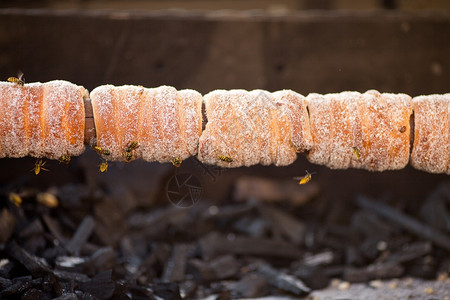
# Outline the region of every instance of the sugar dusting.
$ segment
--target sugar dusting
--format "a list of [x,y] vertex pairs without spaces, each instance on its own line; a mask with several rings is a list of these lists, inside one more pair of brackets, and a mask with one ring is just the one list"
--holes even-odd
[[201,133],[201,110],[202,98],[199,93],[191,90],[177,91],[174,87],[164,86],[149,89],[139,86],[133,86],[129,85],[117,87],[108,85],[98,87],[91,92],[91,97],[97,133],[97,145],[111,151],[111,155],[107,158],[113,160],[124,160],[124,148],[132,142],[138,142],[139,147],[132,151],[133,159],[140,158],[151,161],[167,162],[176,157],[184,159],[196,153],[198,139]]
[[[308,155],[308,159],[313,163],[325,165],[333,169],[361,168],[373,171],[378,171],[398,169],[405,167],[409,159],[409,120],[412,110],[411,98],[403,94],[382,94],[372,90],[362,94],[355,92],[346,92],[325,95],[313,94],[308,95],[307,100],[310,113],[311,131],[314,141],[314,146]],[[404,125],[408,129],[402,133],[399,129]],[[354,151],[359,153],[358,158]]]
[[420,96],[413,98],[415,130],[415,138],[411,158],[411,162],[412,166],[418,169],[433,173],[445,173],[450,174],[450,93],[443,95],[434,95]]
[[[72,156],[79,155],[84,151],[84,109],[83,94],[87,93],[84,88],[65,81],[52,81],[45,83],[32,83],[21,86],[7,82],[0,82],[1,98],[0,129],[0,157],[21,157],[25,156],[44,157],[57,160],[62,154],[68,154]],[[68,110],[76,112],[68,114]],[[72,129],[68,135],[68,128]],[[76,122],[73,126],[70,122]],[[70,141],[70,148],[67,142]]]
[[[296,153],[292,137],[306,135],[303,128],[307,128],[307,118],[294,120],[298,122],[306,121],[295,128],[292,124],[296,114],[288,109],[294,107],[294,112],[301,111],[301,105],[293,105],[286,98],[290,91],[281,91],[276,94],[261,90],[246,91],[242,90],[216,90],[205,95],[204,99],[208,121],[207,125],[200,138],[198,158],[206,164],[213,164],[223,167],[232,167],[249,166],[257,164],[267,165],[272,164],[279,166],[291,164],[296,158]],[[219,156],[231,156],[232,162],[222,161]],[[303,111],[306,115],[306,106]],[[301,128],[302,132],[297,131]]]

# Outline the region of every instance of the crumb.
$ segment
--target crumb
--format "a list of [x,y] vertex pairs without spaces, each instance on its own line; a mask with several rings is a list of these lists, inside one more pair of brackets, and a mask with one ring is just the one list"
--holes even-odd
[[428,287],[424,289],[424,292],[428,294],[433,294],[434,292],[433,288],[429,287]]
[[393,281],[388,284],[388,287],[391,289],[396,289],[398,286],[398,281],[396,280]]
[[371,282],[370,280],[370,284],[369,282],[370,287],[375,288],[379,288],[383,287],[384,284],[383,283],[381,280],[372,280]]
[[346,290],[350,288],[350,283],[346,281],[342,281],[338,286],[337,288],[340,290]]

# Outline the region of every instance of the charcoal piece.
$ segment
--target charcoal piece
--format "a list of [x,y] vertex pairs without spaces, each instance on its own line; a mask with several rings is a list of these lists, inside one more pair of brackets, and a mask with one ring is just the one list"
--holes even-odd
[[27,283],[21,282],[16,282],[5,288],[0,291],[0,299],[3,299],[3,297],[9,297],[7,296],[17,295],[24,291],[24,285]]
[[65,293],[60,296],[52,299],[53,300],[76,300],[78,299],[76,294],[74,293]]
[[42,257],[46,259],[48,261],[52,261],[56,259],[57,257],[66,255],[67,254],[67,250],[61,245],[62,246],[57,246],[45,249],[42,254]]
[[420,210],[420,215],[422,219],[432,226],[439,229],[446,231],[450,231],[450,183],[446,183],[441,185],[436,189],[434,193],[429,196],[423,204]]
[[87,265],[97,272],[105,271],[108,269],[112,269],[114,266],[116,261],[115,254],[113,248],[109,247],[104,247],[99,249],[92,254],[89,259],[89,263]]
[[306,228],[304,224],[296,218],[289,214],[273,206],[268,206],[258,205],[258,209],[265,218],[265,219],[270,221],[272,229],[288,239],[291,242],[297,246],[303,244],[306,231]]
[[172,300],[179,300],[183,299],[181,298],[178,284],[174,283],[157,283],[152,286],[152,288],[154,295],[163,299]]
[[346,266],[342,265],[337,265],[333,266],[330,266],[324,267],[324,273],[330,278],[341,277],[343,274],[346,268]]
[[215,220],[219,219],[223,221],[226,221],[239,218],[248,215],[254,210],[254,205],[250,204],[235,204],[231,205],[226,205],[218,207],[213,206],[203,212],[202,219],[208,220],[209,219],[215,219]]
[[14,283],[19,282],[27,282],[31,281],[33,277],[31,275],[27,275],[25,276],[21,276],[13,278],[13,281]]
[[91,192],[89,188],[85,185],[77,184],[67,184],[58,188],[57,192],[57,196],[59,200],[61,205],[63,208],[72,209],[82,208],[82,200],[89,198]]
[[181,282],[180,283],[180,294],[182,298],[187,299],[193,299],[195,294],[197,290],[197,284],[195,281],[191,280],[185,280]]
[[378,238],[375,238],[371,237],[366,239],[362,244],[361,242],[359,249],[364,256],[366,258],[371,261],[375,260],[378,256],[380,251],[379,250],[377,246],[380,241]]
[[252,237],[263,237],[267,232],[269,228],[269,225],[267,221],[261,218],[247,217],[243,217],[233,223],[233,227],[236,231],[244,233],[249,236]]
[[364,210],[360,210],[353,214],[352,219],[352,227],[358,231],[364,234],[366,237],[376,239],[387,239],[391,234],[394,230],[388,223],[382,220],[376,215]]
[[233,288],[233,292],[244,298],[251,298],[262,297],[268,295],[269,291],[269,284],[266,278],[262,275],[258,273],[250,273],[245,275],[242,279],[235,284]]
[[53,272],[56,278],[60,279],[62,281],[68,282],[72,281],[79,282],[86,282],[90,281],[89,277],[86,275],[81,273],[65,271],[63,270],[59,270],[55,269]]
[[431,252],[432,248],[431,242],[417,242],[405,245],[400,251],[391,254],[383,261],[389,263],[398,263],[396,264],[407,262],[415,259],[425,255]]
[[12,242],[7,245],[6,250],[8,255],[20,262],[33,276],[38,277],[46,273],[50,273],[51,271],[49,266],[45,260],[31,254],[24,249],[18,246],[16,242]]
[[19,237],[22,239],[30,238],[30,237],[43,234],[44,230],[43,226],[40,220],[39,219],[35,219],[31,222],[18,233],[18,237]]
[[66,240],[67,239],[63,236],[61,228],[58,222],[51,217],[51,216],[47,214],[43,214],[45,215],[42,215],[42,219],[52,235],[60,242],[63,244],[65,244]]
[[238,201],[244,201],[250,199],[258,199],[259,201],[272,203],[286,201],[294,206],[302,206],[319,194],[319,186],[316,182],[311,182],[301,188],[300,189],[298,183],[293,180],[276,180],[259,177],[241,177],[236,181],[234,198]]
[[430,240],[437,245],[449,251],[450,251],[450,237],[443,232],[431,226],[422,223],[413,218],[398,211],[394,209],[389,206],[379,202],[373,201],[366,197],[360,196],[357,199],[358,205],[365,208],[375,212],[377,214],[401,226],[406,230],[419,236],[426,239]]
[[66,249],[71,253],[74,255],[79,255],[79,252],[81,248],[84,244],[89,238],[95,228],[95,222],[92,216],[88,216],[83,219],[83,220],[72,238],[66,245]]
[[79,289],[92,295],[100,299],[106,299],[110,298],[113,294],[115,289],[115,282],[111,279],[112,271],[108,270],[100,273],[87,282],[83,282],[79,283]]
[[198,277],[200,281],[208,282],[230,278],[234,276],[238,273],[239,269],[239,264],[235,258],[231,255],[224,255],[214,259],[209,262],[205,262],[201,260],[197,259],[193,259],[189,261],[189,265],[192,272],[194,276]]
[[124,219],[123,211],[113,203],[109,201],[104,201],[95,205],[94,208],[95,214],[98,221],[95,227],[95,231],[97,236],[101,239],[104,244],[111,246],[115,246],[125,232],[127,226]]
[[200,247],[203,255],[206,259],[210,259],[222,254],[256,255],[263,256],[271,256],[281,258],[296,258],[300,257],[301,253],[297,247],[287,242],[261,238],[251,238],[240,236],[236,236],[230,239],[216,232],[212,232],[200,240]]
[[346,264],[356,266],[360,266],[364,264],[365,262],[360,250],[356,246],[352,245],[351,245],[347,247],[345,254],[345,260]]
[[304,266],[297,267],[293,273],[296,277],[300,279],[309,287],[314,290],[318,289],[322,289],[329,285],[329,278],[326,274],[323,268],[318,266],[310,266],[304,265]]
[[74,256],[60,256],[56,258],[55,264],[55,268],[59,270],[63,270],[71,272],[80,272],[84,269],[83,268],[86,263],[86,259],[80,257]]
[[175,244],[172,250],[172,254],[166,264],[162,277],[162,282],[178,282],[183,280],[185,276],[186,266],[187,254],[189,250],[190,246],[185,244]]
[[431,256],[427,256],[420,258],[416,259],[413,261],[409,262],[406,266],[406,273],[411,276],[416,277],[427,279],[435,279],[436,277],[437,263],[435,259]]
[[33,288],[27,291],[22,295],[21,300],[40,300],[44,297],[42,292],[37,289]]
[[268,280],[269,284],[274,286],[279,289],[297,295],[305,295],[311,292],[311,289],[303,283],[303,281],[299,279],[294,276],[284,273],[278,271],[267,264],[262,263],[257,265],[257,271],[264,276]]
[[350,282],[367,282],[374,279],[384,279],[395,278],[400,276],[404,274],[404,269],[401,265],[390,263],[383,263],[379,264],[373,264],[363,268],[359,268],[349,267],[345,268],[343,276],[344,280]]
[[0,290],[2,290],[11,285],[12,285],[13,282],[9,279],[1,277],[0,278]]
[[42,286],[42,290],[47,293],[53,293],[59,296],[62,295],[63,291],[63,287],[61,283],[55,275],[53,274],[48,273],[43,276]]
[[171,249],[170,245],[163,243],[156,243],[152,245],[152,250],[150,254],[146,257],[142,263],[139,268],[139,273],[148,276],[152,278],[161,276],[159,274],[163,271],[163,267],[166,266],[171,253]]
[[303,259],[302,264],[303,264],[307,266],[314,266],[327,265],[331,264],[335,259],[334,251],[330,251],[329,250],[315,254],[309,255],[305,255]]
[[11,271],[14,267],[14,263],[8,259],[6,258],[2,258],[4,259],[0,259],[0,277],[4,277],[6,278],[10,277],[10,273]]
[[13,233],[17,223],[17,221],[13,214],[7,209],[3,208],[0,213],[0,243],[6,243],[10,238]]

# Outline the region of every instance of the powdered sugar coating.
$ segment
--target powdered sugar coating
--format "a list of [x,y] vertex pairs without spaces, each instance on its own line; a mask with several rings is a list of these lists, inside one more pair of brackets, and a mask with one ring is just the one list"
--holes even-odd
[[314,146],[308,155],[308,159],[313,163],[325,165],[333,169],[360,168],[375,171],[398,169],[405,167],[409,159],[409,120],[412,110],[411,98],[404,94],[381,94],[376,91],[372,90],[362,94],[355,92],[344,92],[337,94],[329,94],[325,95],[313,94],[308,95],[307,102],[310,113],[311,131],[314,141]]
[[[257,164],[268,165],[273,163],[278,166],[291,164],[296,158],[295,149],[292,142],[292,136],[294,131],[291,121],[294,115],[287,110],[294,105],[289,106],[282,93],[277,93],[277,100],[273,94],[262,90],[247,91],[243,90],[216,90],[204,96],[204,99],[208,121],[200,139],[198,156],[201,161],[207,164],[213,164],[223,167],[230,167],[249,166]],[[218,156],[227,156],[231,158],[231,162],[221,160]]]
[[445,173],[450,174],[450,93],[443,95],[436,95],[420,96],[413,98],[414,117],[415,127],[415,138],[411,158],[411,163],[414,168],[433,173]]
[[112,160],[124,160],[125,149],[131,142],[138,142],[139,147],[132,151],[132,159],[141,158],[151,161],[167,162],[176,157],[183,159],[196,154],[198,139],[201,133],[201,123],[202,117],[201,112],[202,98],[199,93],[191,90],[177,91],[174,87],[164,86],[149,89],[139,86],[128,85],[117,87],[110,85],[106,85],[95,88],[91,93],[91,98],[97,135],[97,145],[110,151],[111,155],[105,158]]
[[87,95],[87,91],[83,88],[66,81],[52,81],[45,83],[32,83],[22,86],[7,82],[0,82],[0,157],[21,157],[25,156],[44,157],[57,160],[61,155],[66,154],[73,156],[82,154],[84,147],[84,99]]

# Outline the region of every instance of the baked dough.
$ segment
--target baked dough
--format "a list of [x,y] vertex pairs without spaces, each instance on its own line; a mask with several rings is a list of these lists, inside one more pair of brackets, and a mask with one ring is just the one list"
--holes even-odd
[[141,86],[126,85],[117,87],[112,85],[105,85],[95,88],[91,93],[91,98],[97,135],[97,146],[110,151],[110,155],[104,158],[111,160],[124,160],[125,149],[130,143],[137,142],[139,146],[132,151],[132,159],[142,158],[149,161],[167,162],[175,158],[185,159],[197,153],[199,136],[200,138],[202,116],[201,112],[202,96],[198,92],[191,90],[177,91],[174,87],[164,86],[156,88],[145,88]]
[[84,99],[88,97],[88,93],[86,89],[66,81],[57,80],[44,83],[32,83],[22,86],[8,82],[0,82],[0,157],[22,157],[26,156],[45,157],[52,159],[59,159],[62,155],[77,156],[84,152]]
[[450,93],[443,95],[434,95],[420,96],[413,98],[414,118],[414,139],[413,148],[411,156],[411,163],[414,168],[432,173],[443,173],[450,174]]

